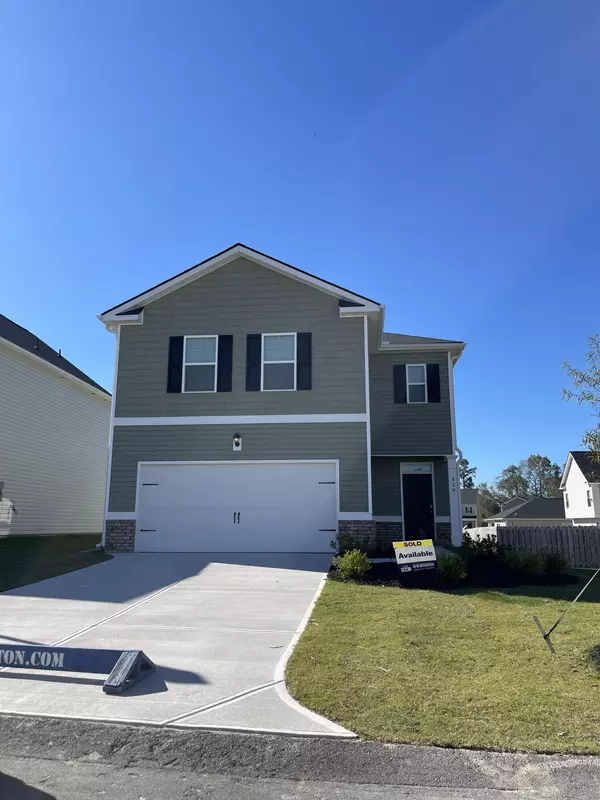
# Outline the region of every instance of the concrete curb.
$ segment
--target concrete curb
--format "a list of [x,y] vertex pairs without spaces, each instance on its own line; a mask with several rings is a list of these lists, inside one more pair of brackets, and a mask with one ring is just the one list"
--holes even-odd
[[284,651],[280,660],[275,669],[273,678],[275,683],[276,692],[280,699],[297,712],[326,728],[327,735],[345,738],[356,738],[356,734],[318,714],[307,709],[294,699],[288,691],[285,682],[285,670],[288,662],[302,634],[306,628],[318,600],[327,580],[328,575],[324,574],[309,606],[294,635]]

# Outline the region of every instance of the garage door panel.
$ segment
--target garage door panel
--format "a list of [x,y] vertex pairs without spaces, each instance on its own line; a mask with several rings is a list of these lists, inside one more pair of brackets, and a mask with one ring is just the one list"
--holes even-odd
[[140,466],[139,519],[136,549],[143,551],[255,552],[327,552],[337,524],[337,493],[335,464],[310,462],[294,463],[270,463],[254,462],[237,464],[168,464],[144,465]]

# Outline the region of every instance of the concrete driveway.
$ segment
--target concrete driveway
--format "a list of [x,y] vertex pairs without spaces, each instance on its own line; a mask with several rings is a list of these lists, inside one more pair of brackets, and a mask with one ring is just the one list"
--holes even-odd
[[311,735],[348,736],[350,732],[303,708],[290,697],[283,681],[283,667],[306,620],[330,560],[327,556],[287,554],[126,554],[90,568],[0,594],[0,644],[33,644],[142,650],[157,664],[157,672],[120,696],[105,695],[101,689],[104,677],[83,674],[10,669],[0,669],[0,712],[165,725],[269,731]]

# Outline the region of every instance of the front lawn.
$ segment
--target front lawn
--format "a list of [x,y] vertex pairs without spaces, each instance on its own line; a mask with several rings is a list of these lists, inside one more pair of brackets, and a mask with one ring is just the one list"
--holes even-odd
[[56,536],[28,536],[0,538],[0,592],[50,578],[104,561],[112,557],[95,548],[101,539],[100,535],[58,535]]
[[328,581],[305,631],[289,663],[286,675],[289,691],[305,706],[338,722],[364,738],[451,746],[538,751],[600,753],[600,675],[587,655],[588,649],[600,642],[600,576],[551,637],[558,654],[552,658],[531,616],[538,615],[547,630],[593,573],[579,571],[579,584],[557,587],[531,586],[505,590],[472,590],[450,593]]

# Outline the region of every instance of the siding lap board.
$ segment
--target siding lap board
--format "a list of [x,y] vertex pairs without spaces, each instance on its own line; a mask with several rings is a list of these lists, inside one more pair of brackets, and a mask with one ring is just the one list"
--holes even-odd
[[[110,397],[97,395],[52,371],[42,363],[33,362],[30,357],[4,351],[0,342],[0,481],[4,481],[4,500],[0,500],[0,533],[15,535],[42,535],[76,533],[101,533],[102,525],[110,417]],[[17,515],[11,515],[12,502],[18,511]]]
[[[112,467],[109,512],[131,512],[135,510],[135,501],[138,461],[170,461],[255,460],[340,459],[340,510],[344,512],[367,511],[367,462],[365,423],[296,423],[290,424],[239,425],[239,430],[230,425],[172,426],[123,426],[114,429]],[[243,435],[243,451],[239,453],[232,452],[232,435],[237,432]]]
[[[365,413],[363,318],[339,318],[338,299],[245,259],[236,260],[145,306],[143,325],[122,326],[116,399],[116,417],[153,416],[342,413]],[[269,332],[312,332],[312,390],[297,392],[246,392],[246,334]],[[232,392],[214,394],[170,394],[166,392],[169,337],[196,334],[233,334]]]
[[[370,391],[372,455],[415,455],[448,454],[453,453],[447,353],[438,351],[401,351],[392,353],[371,353],[370,358]],[[437,403],[418,404],[394,403],[393,365],[412,364],[439,363],[441,401]]]

